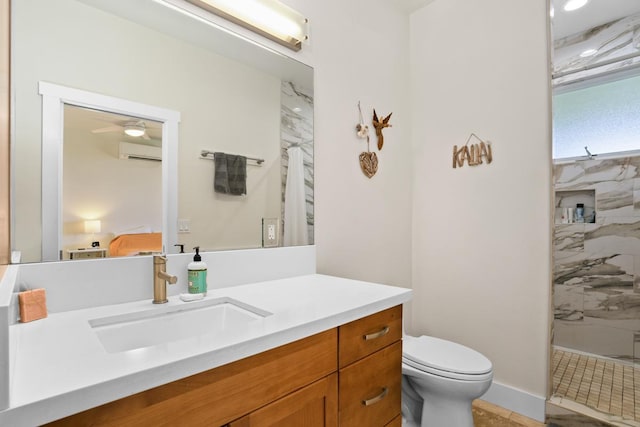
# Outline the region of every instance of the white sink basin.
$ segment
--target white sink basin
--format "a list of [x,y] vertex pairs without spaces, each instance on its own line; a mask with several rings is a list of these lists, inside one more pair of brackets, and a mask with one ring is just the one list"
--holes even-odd
[[114,353],[162,344],[194,337],[199,337],[213,339],[216,333],[231,332],[239,332],[254,324],[258,323],[271,313],[236,300],[229,298],[217,298],[154,308],[148,310],[94,319],[88,321],[107,352]]

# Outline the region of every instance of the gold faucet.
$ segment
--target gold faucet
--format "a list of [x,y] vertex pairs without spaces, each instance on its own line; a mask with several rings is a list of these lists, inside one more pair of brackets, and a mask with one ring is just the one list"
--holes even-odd
[[170,284],[175,284],[177,281],[177,277],[166,273],[166,264],[167,260],[166,256],[155,255],[153,258],[153,267],[154,289],[154,295],[153,304],[161,304],[169,302],[166,295],[166,281]]

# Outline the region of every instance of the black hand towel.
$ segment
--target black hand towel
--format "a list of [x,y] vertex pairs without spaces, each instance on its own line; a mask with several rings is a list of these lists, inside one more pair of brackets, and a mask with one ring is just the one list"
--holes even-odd
[[221,193],[235,195],[239,195],[246,194],[246,157],[216,152],[214,155],[215,170],[214,175],[214,191]]
[[246,156],[227,155],[227,171],[230,194],[235,195],[239,195],[246,194]]
[[214,191],[220,193],[228,194],[230,190],[229,186],[227,164],[227,156],[225,153],[216,152],[214,155],[214,163],[215,167],[214,174]]

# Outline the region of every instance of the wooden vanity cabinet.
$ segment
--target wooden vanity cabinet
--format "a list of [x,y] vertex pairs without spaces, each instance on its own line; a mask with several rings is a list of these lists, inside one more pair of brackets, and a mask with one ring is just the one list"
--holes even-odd
[[402,306],[397,306],[339,327],[339,421],[341,427],[362,426],[374,427],[378,426],[397,425],[397,419],[400,415],[401,402],[402,324]]
[[401,427],[400,414],[402,307],[398,306],[350,323],[250,357],[161,386],[52,422],[47,426],[140,426],[144,425],[163,426],[286,427],[372,427]]
[[402,417],[401,415],[397,415],[394,419],[385,425],[385,427],[402,427]]
[[[273,403],[284,397],[291,398],[291,402],[306,401],[310,404],[321,399],[326,400],[325,407],[328,412],[327,419],[337,418],[336,392],[335,381],[327,378],[336,375],[337,363],[337,329],[332,329],[295,342],[207,371],[120,399],[50,423],[49,426],[116,426],[120,427],[159,426],[224,426],[250,413]],[[294,395],[306,388],[313,398],[304,392],[297,401]],[[290,408],[292,413],[299,412],[296,408]],[[323,378],[328,381],[317,385]],[[323,394],[322,398],[316,397],[316,393]],[[326,426],[336,426],[328,422]]]
[[338,381],[337,372],[302,389],[280,399],[275,402],[255,411],[236,421],[229,423],[227,427],[269,427],[273,426],[284,427],[338,427],[337,410],[337,385]]

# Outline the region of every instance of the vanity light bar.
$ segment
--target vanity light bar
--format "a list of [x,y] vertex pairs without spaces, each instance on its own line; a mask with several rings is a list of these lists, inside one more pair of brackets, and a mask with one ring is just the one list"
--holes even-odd
[[185,0],[190,3],[250,30],[295,51],[299,51],[302,46],[302,42],[308,39],[308,20],[301,14],[276,0]]

